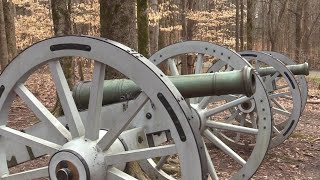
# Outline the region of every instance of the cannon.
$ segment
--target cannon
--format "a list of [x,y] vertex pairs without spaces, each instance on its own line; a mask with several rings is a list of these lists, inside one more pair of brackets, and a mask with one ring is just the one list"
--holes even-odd
[[[298,105],[302,103],[301,96],[297,87],[297,82],[294,75],[308,74],[308,68],[307,64],[296,66],[287,67],[278,59],[271,56],[263,55],[258,56],[256,52],[251,51],[238,54],[233,51],[217,45],[205,42],[197,41],[189,41],[171,45],[152,55],[149,59],[157,65],[166,61],[172,75],[179,75],[179,67],[177,66],[183,58],[179,58],[179,56],[191,56],[195,57],[194,70],[195,74],[203,73],[203,66],[205,59],[218,59],[207,72],[213,73],[223,70],[229,71],[237,69],[241,69],[244,65],[240,65],[244,57],[252,66],[258,72],[262,69],[266,74],[261,78],[262,84],[260,90],[257,84],[257,91],[261,91],[265,88],[271,101],[271,107],[277,107],[272,109],[273,113],[273,121],[279,115],[285,115],[281,123],[272,127],[272,139],[271,144],[268,148],[275,147],[284,141],[293,131],[298,121],[302,108]],[[238,98],[243,98],[240,96],[235,96],[230,95],[226,96],[214,96],[202,98],[193,98],[190,100],[192,109],[204,119],[201,109],[206,109],[208,112],[210,108],[215,109],[210,112],[221,113],[220,108],[225,106],[221,103],[225,103],[231,113],[224,118],[223,122],[239,124],[245,127],[262,127],[256,123],[263,121],[258,119],[262,114],[256,106],[261,103],[257,97],[248,101],[237,104],[235,102],[234,106],[227,106],[231,102]],[[251,140],[247,141],[249,138],[240,132],[233,136],[221,130],[211,129],[214,135],[232,149],[237,148],[248,149],[248,147],[253,147],[257,150],[256,144],[263,140],[256,137],[255,142]],[[279,102],[273,100],[277,98],[289,99],[293,97],[295,109],[285,109]],[[254,166],[252,162],[246,162],[247,167],[251,169],[256,169],[258,162]],[[235,170],[235,176],[230,175],[230,178],[237,177],[237,173],[244,172],[242,168]],[[287,92],[277,92],[277,88],[282,89],[288,87]],[[280,80],[288,85],[275,84],[281,78],[286,80]],[[251,152],[250,158],[255,158],[259,159],[255,153]],[[212,142],[222,149],[215,140],[211,138]],[[261,152],[265,152],[265,147],[259,146]],[[220,104],[219,106],[213,108],[213,104]],[[211,119],[217,121],[216,116]],[[291,62],[285,64],[293,65]],[[214,161],[219,161],[219,159],[214,159]],[[291,94],[290,98],[287,94]],[[263,110],[269,109],[265,107]],[[246,171],[247,175],[250,172]],[[232,155],[225,153],[232,157]],[[289,67],[293,72],[288,69]],[[210,138],[204,135],[205,137]]]
[[280,59],[278,59],[267,53],[254,51],[247,51],[238,53],[249,61],[255,61],[257,71],[259,71],[260,67],[264,65],[268,65],[278,70],[278,78],[275,74],[271,75],[264,75],[265,79],[264,79],[268,92],[271,92],[270,96],[272,103],[272,111],[274,115],[273,138],[270,145],[270,149],[280,144],[287,139],[294,130],[297,125],[305,104],[303,104],[304,101],[302,93],[306,93],[306,91],[301,91],[302,88],[307,90],[307,86],[303,87],[300,84],[306,85],[305,79],[301,77],[299,82],[296,78],[300,76],[309,74],[309,69],[307,63],[297,65],[297,64],[286,65],[282,63]]
[[[147,59],[134,50],[116,42],[101,38],[82,36],[66,36],[48,39],[35,44],[23,51],[10,63],[0,76],[0,113],[1,117],[0,136],[0,177],[4,179],[33,179],[44,177],[55,179],[77,177],[81,179],[136,179],[125,171],[128,162],[137,161],[145,173],[152,179],[207,179],[209,174],[212,179],[218,179],[223,169],[218,162],[220,157],[227,155],[230,159],[227,165],[235,168],[229,172],[229,179],[248,179],[255,173],[275,138],[277,138],[276,130],[281,127],[273,125],[274,98],[278,97],[287,98],[289,93],[276,93],[278,87],[288,87],[291,94],[298,96],[299,87],[292,72],[283,64],[268,54],[261,55],[255,52],[244,52],[256,56],[254,60],[221,46],[206,42],[190,41],[174,44],[162,49]],[[57,92],[57,97],[63,109],[63,116],[56,118],[38,94],[30,90],[26,82],[31,75],[42,67],[50,72],[53,85]],[[71,56],[94,59],[94,67],[91,82],[80,82],[71,93],[60,64],[61,58]],[[11,127],[10,108],[18,101],[22,101],[38,119],[22,131]],[[192,54],[197,57],[195,64],[195,75],[186,75],[180,76],[176,61],[179,61],[177,57]],[[9,168],[25,162],[32,161],[43,157],[48,160],[44,166],[21,172],[9,172]],[[168,158],[174,158],[179,164],[181,176],[175,177],[163,170]],[[128,79],[104,81],[106,65],[110,66],[124,74]],[[210,67],[208,73],[203,73],[203,64],[205,56],[210,56],[220,60]],[[167,76],[155,66],[166,61],[172,76]],[[290,130],[281,129],[287,138],[295,124]],[[285,85],[275,84],[283,78]],[[298,104],[296,109],[300,114],[302,106]],[[259,76],[260,69],[268,74]],[[297,123],[289,120],[284,121],[285,127],[289,122]],[[81,99],[76,105],[77,99],[83,96],[85,100]],[[244,149],[247,155],[242,155]],[[282,108],[282,113],[287,114]],[[294,101],[300,100],[294,97]]]
[[[254,72],[246,68],[240,72],[240,71],[221,72],[216,74],[212,73],[208,73],[199,75],[191,75],[169,76],[169,78],[185,99],[187,98],[231,94],[244,94],[249,97],[252,96],[255,90],[255,83],[252,72]],[[116,80],[105,80],[104,83],[103,99],[102,104],[106,105],[132,99],[141,91],[132,81],[125,79],[120,79]],[[78,108],[82,109],[86,109],[88,105],[90,92],[91,83],[87,81],[79,82],[73,89],[73,96]],[[308,62],[300,65],[290,65],[286,66],[294,75],[308,75],[309,72],[308,67]],[[265,67],[257,70],[257,71],[260,76],[273,75],[278,71],[272,67]]]
[[[295,75],[309,75],[309,68],[308,63],[304,63],[302,64],[290,65],[286,65],[286,68]],[[259,68],[257,71],[260,76],[272,75],[276,73],[278,71],[273,67],[266,67],[262,68]]]
[[[206,142],[206,146],[211,147],[213,143],[218,149],[213,151],[211,148],[207,148],[208,166],[209,172],[212,179],[217,179],[223,168],[213,162],[219,162],[219,157],[227,155],[230,159],[228,166],[234,167],[233,171],[228,173],[230,179],[247,179],[252,176],[259,166],[268,150],[270,144],[265,141],[270,141],[272,128],[271,121],[271,114],[268,94],[263,83],[263,79],[258,76],[256,78],[256,92],[250,97],[245,97],[241,95],[232,94],[217,96],[208,96],[201,98],[190,98],[189,101],[193,113],[200,123],[198,124],[200,131]],[[219,59],[223,62],[227,62],[235,70],[239,70],[246,66],[253,67],[249,62],[244,59],[237,53],[225,47],[206,42],[198,41],[187,41],[170,45],[158,51],[148,59],[156,65],[167,63],[170,75],[179,76],[179,62],[187,58],[179,58],[185,56],[191,56],[195,57],[195,61],[194,74],[203,74],[205,58]],[[153,165],[155,163],[149,162],[140,164],[144,171],[150,171],[159,177],[164,175],[157,172]],[[242,149],[233,146],[229,141],[233,141],[243,146]],[[240,154],[244,147],[247,151],[247,157]],[[247,121],[254,122],[249,126],[242,126]],[[209,156],[210,153],[216,153],[214,157]],[[239,123],[238,118],[242,119]],[[226,139],[230,140],[224,141]]]
[[[0,77],[1,90],[0,107],[1,111],[0,142],[0,175],[1,179],[35,179],[43,177],[54,179],[77,177],[81,179],[136,179],[123,171],[127,162],[170,155],[176,155],[180,157],[181,179],[205,179],[207,174],[206,161],[203,140],[199,130],[188,119],[192,119],[190,108],[168,78],[155,66],[142,56],[132,49],[110,40],[100,38],[81,36],[67,36],[48,39],[37,43],[24,50],[5,68]],[[71,56],[81,57],[94,60],[94,69],[92,79],[93,85],[91,89],[89,106],[85,117],[77,109],[60,64],[59,58]],[[110,112],[108,116],[102,116],[102,91],[104,74],[106,65],[110,66],[124,74],[140,87],[141,93],[129,104],[125,110],[117,114]],[[51,74],[53,84],[55,88],[64,113],[64,118],[56,118],[25,83],[31,74],[45,65]],[[150,100],[158,113],[162,114],[165,119],[159,122],[166,128],[166,132],[170,133],[170,142],[151,147],[147,145],[147,139],[143,125],[128,129],[126,128],[141,109]],[[38,121],[22,131],[10,127],[9,111],[14,101],[23,101],[30,111],[34,113]],[[32,160],[38,157],[48,157],[44,166],[20,172],[9,172],[9,165],[15,165]],[[104,121],[117,124],[106,128],[100,127],[102,117]],[[104,119],[111,116],[115,119]]]
[[[301,75],[295,74],[296,79],[299,84],[299,88],[301,93],[302,107],[302,111],[303,111],[307,102],[308,94],[308,87],[306,79],[304,75]],[[289,57],[277,52],[267,51],[261,51],[265,53],[266,53],[279,60],[283,63],[287,65],[296,65],[297,63],[293,60],[289,58]]]
[[[206,109],[212,95],[218,95],[213,85],[209,91],[209,96],[201,97],[194,95],[190,96],[190,101],[195,98],[201,102],[197,105],[188,103],[175,86],[189,76],[174,77],[168,78],[151,62],[132,49],[110,40],[99,38],[83,36],[67,36],[52,38],[36,43],[19,54],[4,70],[0,77],[1,90],[0,105],[1,124],[0,129],[0,164],[0,177],[4,179],[35,179],[43,177],[54,179],[77,177],[81,179],[136,179],[125,172],[125,167],[128,162],[137,161],[148,175],[152,178],[163,179],[181,178],[186,179],[207,179],[208,173],[214,180],[218,176],[209,154],[211,153],[204,142],[206,138],[242,166],[240,170],[230,175],[233,179],[247,179],[252,176],[262,161],[267,149],[271,135],[271,113],[267,94],[262,85],[262,81],[250,67],[242,70],[248,63],[235,53],[237,58],[233,61],[243,65],[236,71],[232,72],[208,74],[208,81],[212,83],[212,78],[235,77],[246,84],[234,83],[222,86],[231,90],[219,93],[219,98],[229,98],[226,104],[217,104],[216,108]],[[60,64],[60,58],[71,56],[80,57],[94,60],[94,64],[88,105],[87,109],[79,111],[75,103]],[[102,106],[105,69],[106,65],[110,66],[124,74],[130,80],[129,84],[133,85],[136,95],[132,98]],[[53,84],[63,111],[63,116],[55,117],[41,100],[40,96],[29,88],[26,82],[32,73],[43,67],[50,72]],[[219,122],[214,122],[210,118],[223,111],[230,112],[232,108],[251,102],[254,98],[261,103],[256,105],[256,110],[259,114],[256,127],[245,127],[238,124]],[[215,135],[216,131],[223,133],[248,134],[252,137],[252,141],[260,145],[253,148],[250,159],[244,159],[238,153],[223,142]],[[18,101],[25,103],[28,108],[38,119],[29,126],[21,131],[10,126],[9,109]],[[45,166],[19,172],[9,172],[9,167],[34,160],[41,157],[47,158]],[[173,177],[163,171],[163,163],[169,156],[178,157],[181,176]],[[246,97],[242,93],[249,94],[253,92],[253,96]],[[234,82],[236,80],[228,78],[224,81]],[[160,158],[160,162],[153,162],[154,158]],[[228,93],[238,94],[238,99]],[[194,78],[204,78],[200,76]]]
[[[246,67],[243,70],[237,71],[214,73],[210,73],[194,75],[170,76],[169,77],[170,80],[179,91],[184,98],[200,97],[217,95],[236,94],[244,94],[249,97],[253,95],[255,91],[255,78],[253,69]],[[102,105],[106,105],[134,99],[142,90],[132,81],[127,79],[117,79],[115,80],[105,80],[103,86],[103,96]],[[79,82],[73,89],[73,96],[76,104],[79,109],[85,109],[88,107],[89,101],[91,82],[88,81],[84,82]]]

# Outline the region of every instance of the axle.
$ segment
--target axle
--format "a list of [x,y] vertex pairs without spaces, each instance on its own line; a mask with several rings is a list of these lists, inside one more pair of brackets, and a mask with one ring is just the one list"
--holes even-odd
[[[221,72],[215,73],[195,74],[191,75],[169,76],[169,78],[179,91],[184,98],[200,97],[217,95],[236,94],[244,94],[249,97],[253,95],[255,91],[255,79],[254,70],[248,67],[243,68],[245,69],[239,71]],[[105,80],[103,87],[103,100],[102,104],[105,105],[116,103],[133,99],[140,93],[141,89],[132,81],[128,79],[117,79],[113,80]],[[83,109],[88,108],[90,93],[91,81],[78,83],[73,89],[73,96],[78,108]]]
[[[307,62],[306,62],[302,64],[292,65],[287,65],[286,67],[295,75],[309,75],[309,67]],[[262,67],[257,70],[260,76],[272,75],[276,73],[278,71],[273,67]]]

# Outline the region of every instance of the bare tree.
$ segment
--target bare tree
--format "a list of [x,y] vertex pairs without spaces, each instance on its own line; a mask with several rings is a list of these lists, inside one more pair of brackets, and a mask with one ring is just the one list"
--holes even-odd
[[3,0],[4,17],[6,33],[7,44],[8,52],[8,60],[11,60],[17,54],[16,39],[15,29],[14,14],[14,5],[12,1],[13,0]]
[[244,50],[244,3],[243,1],[245,0],[241,0],[240,5],[240,30],[239,30],[240,50]]
[[[72,33],[71,14],[71,0],[51,0],[51,4],[52,16],[54,30],[55,36],[58,36],[69,35]],[[65,57],[60,62],[70,89],[74,86],[73,78],[74,76],[72,57]],[[54,110],[54,115],[59,116],[63,114],[63,111],[61,105],[59,101],[57,101]]]
[[145,56],[145,57],[149,58],[150,54],[149,34],[149,29],[148,10],[148,0],[137,0],[137,18],[138,36],[138,52]]
[[302,1],[298,0],[296,2],[296,9],[295,16],[296,20],[295,25],[295,44],[295,59],[299,61],[300,62],[301,45],[302,35],[302,18],[303,6],[305,2],[306,1]]
[[239,51],[239,30],[240,24],[239,26],[240,20],[240,11],[239,0],[235,0],[236,2],[236,15],[235,19],[236,19],[235,36],[235,47],[236,51]]
[[[277,51],[278,49],[278,43],[280,32],[282,28],[283,24],[284,16],[285,15],[288,2],[288,0],[281,1],[280,4],[276,4],[277,2],[270,0],[268,6],[269,7],[268,12],[268,35],[271,46],[271,50],[273,51]],[[279,9],[276,9],[277,5],[279,5]]]
[[[149,35],[150,41],[149,39],[150,45],[150,54],[152,54],[158,51],[159,32],[159,23],[155,18],[151,23],[150,21],[149,32],[150,37]],[[158,13],[159,9],[158,8],[158,0],[151,0],[149,1],[150,7],[151,12],[155,14]]]
[[[183,40],[192,40],[193,34],[194,24],[195,24],[194,20],[190,19],[191,18],[186,18],[187,13],[193,10],[194,8],[194,0],[181,0],[181,12],[182,30],[182,36]],[[193,60],[191,56],[187,56],[187,60],[183,60],[181,64],[181,74],[188,74],[192,73],[193,69]]]
[[[136,8],[136,1],[128,0],[121,0],[117,1],[111,0],[100,0],[100,27],[101,25],[100,33],[101,37],[107,38],[121,43],[127,46],[136,50],[138,46],[137,39]],[[107,66],[106,69],[106,79],[122,78],[125,76],[120,73],[112,68]]]
[[[71,0],[51,0],[52,16],[53,20],[54,30],[55,36],[69,35],[72,34],[71,12]],[[73,79],[73,74],[72,59],[70,58],[65,58],[65,60],[61,62],[65,75],[69,85],[69,87],[73,87],[74,84]]]
[[247,0],[247,24],[246,28],[247,32],[247,48],[248,50],[252,50],[253,48],[254,40],[253,42],[254,30],[254,21],[253,23],[254,16],[254,12],[255,0]]
[[5,69],[4,68],[8,63],[8,55],[7,42],[6,33],[5,29],[6,29],[5,25],[4,16],[3,6],[3,2],[4,1],[0,0],[0,60],[1,70]]

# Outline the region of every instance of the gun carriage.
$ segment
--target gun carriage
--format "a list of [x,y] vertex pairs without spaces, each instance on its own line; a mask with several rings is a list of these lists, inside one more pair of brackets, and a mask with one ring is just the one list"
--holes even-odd
[[[191,41],[174,44],[159,51],[147,59],[130,48],[113,41],[99,38],[83,36],[68,36],[48,39],[32,45],[17,56],[0,75],[1,92],[0,103],[1,124],[0,129],[0,179],[34,179],[47,176],[53,179],[137,179],[125,172],[126,162],[138,161],[145,173],[152,179],[176,179],[163,170],[164,164],[171,157],[177,157],[182,179],[205,179],[210,175],[212,179],[218,179],[223,169],[219,162],[219,157],[211,155],[214,153],[227,156],[233,161],[234,171],[228,176],[232,179],[248,179],[255,173],[269,149],[283,142],[293,132],[305,104],[304,97],[300,92],[305,92],[302,79],[308,72],[307,64],[295,65],[287,59],[284,65],[279,59],[283,58],[280,54],[269,52],[243,52],[237,53],[224,47],[205,42]],[[56,118],[25,84],[29,76],[43,66],[48,66],[64,115]],[[75,86],[71,92],[60,64],[60,58],[69,56],[82,57],[94,60],[94,67],[92,77],[89,82],[81,82]],[[35,115],[40,121],[20,132],[9,126],[9,111],[17,95]],[[9,173],[9,168],[46,155],[50,157],[48,163],[42,167],[18,173]],[[185,55],[192,55],[196,57],[194,75],[180,75],[176,62],[185,59],[180,57]],[[123,73],[128,79],[104,81],[106,64]],[[205,72],[203,67],[204,62],[207,57],[218,60]],[[166,75],[155,66],[167,62],[171,74]],[[289,109],[281,105],[284,98],[293,101],[293,107]],[[277,113],[285,116],[281,121],[277,119]],[[244,149],[250,152],[245,155],[241,153]],[[213,144],[216,147],[214,151],[210,150]]]

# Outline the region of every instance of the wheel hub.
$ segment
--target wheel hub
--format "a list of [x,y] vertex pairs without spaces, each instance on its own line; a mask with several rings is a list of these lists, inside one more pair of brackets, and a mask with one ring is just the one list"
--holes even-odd
[[252,112],[255,108],[255,104],[254,100],[249,100],[251,101],[247,101],[239,105],[238,106],[238,107],[241,112],[248,113]]
[[[58,170],[57,169],[56,175],[57,179],[60,180],[71,180],[73,177],[74,172],[68,168],[62,168]],[[78,173],[79,172],[75,173],[78,174]]]
[[[86,180],[93,179],[100,180],[105,179],[105,174],[107,167],[104,158],[105,153],[108,153],[125,151],[125,149],[120,141],[121,140],[116,140],[107,152],[103,152],[97,145],[97,141],[91,141],[82,137],[73,140],[65,144],[60,151],[59,151],[52,156],[49,163],[49,175],[50,179],[55,180]],[[100,130],[100,138],[107,132],[103,130]],[[120,165],[115,166],[120,169],[124,169],[125,165]]]

